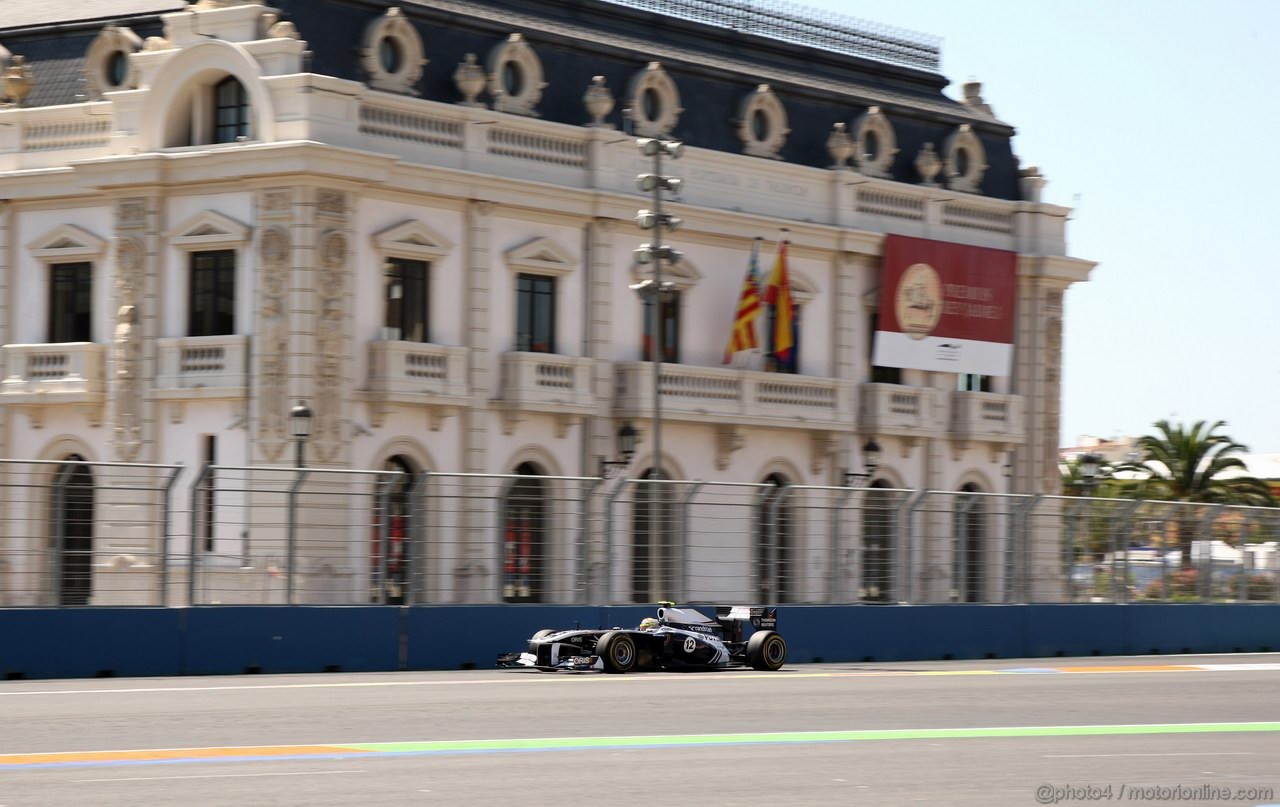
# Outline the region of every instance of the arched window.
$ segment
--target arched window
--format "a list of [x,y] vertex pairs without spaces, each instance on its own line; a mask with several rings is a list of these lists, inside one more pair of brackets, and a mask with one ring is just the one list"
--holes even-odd
[[799,587],[796,573],[800,566],[794,562],[794,513],[782,490],[789,482],[782,474],[772,473],[763,482],[770,487],[762,491],[756,507],[755,552],[757,575],[757,596],[764,605],[794,601]]
[[549,490],[543,471],[536,463],[524,462],[514,472],[521,477],[510,485],[504,498],[502,510],[502,531],[503,559],[502,593],[504,602],[544,602],[550,589],[547,573],[546,552],[549,539],[550,514],[548,506]]
[[385,462],[376,489],[372,519],[370,574],[371,586],[370,601],[389,604],[404,604],[410,601],[410,590],[413,578],[422,578],[420,569],[416,574],[411,566],[413,543],[413,504],[411,496],[415,474],[414,464],[406,457],[397,454]]
[[633,484],[633,533],[631,573],[632,581],[632,597],[635,602],[654,602],[659,600],[676,598],[681,582],[678,578],[678,528],[674,498],[676,493],[672,485],[662,482],[667,478],[664,473],[653,479],[654,469],[645,470]]
[[862,573],[859,600],[873,602],[889,602],[894,600],[894,571],[897,496],[889,488],[889,483],[882,479],[876,479],[869,485],[869,489],[865,494],[862,521]]
[[214,86],[214,120],[213,143],[234,143],[240,137],[248,138],[250,121],[248,96],[244,87],[236,78],[228,76]]
[[961,493],[956,500],[953,527],[954,531],[953,550],[953,599],[962,602],[983,602],[985,594],[985,547],[986,519],[984,503],[979,495],[980,488],[971,482],[962,486]]
[[92,594],[92,571],[95,493],[92,471],[80,455],[72,454],[66,457],[56,471],[51,502],[50,522],[52,530],[52,547],[56,564],[57,600],[59,605],[89,605]]

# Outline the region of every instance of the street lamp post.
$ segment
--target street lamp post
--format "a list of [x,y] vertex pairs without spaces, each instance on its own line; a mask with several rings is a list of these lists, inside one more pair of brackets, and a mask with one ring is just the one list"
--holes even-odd
[[636,182],[641,191],[652,193],[652,210],[639,210],[635,221],[642,230],[653,230],[651,242],[642,245],[634,252],[635,260],[642,265],[653,264],[653,277],[631,286],[652,308],[653,417],[653,447],[654,459],[650,474],[651,479],[660,479],[662,462],[661,445],[661,394],[660,383],[664,344],[662,328],[661,307],[664,300],[669,298],[675,286],[662,280],[662,268],[664,260],[675,264],[683,257],[680,252],[662,244],[663,229],[673,232],[679,228],[682,220],[662,211],[663,192],[678,193],[683,180],[662,174],[662,160],[665,155],[673,160],[679,158],[683,152],[683,144],[678,141],[653,138],[639,138],[636,143],[642,154],[653,159],[653,173],[638,175]]
[[297,559],[297,497],[306,476],[304,465],[304,446],[311,433],[312,411],[304,402],[300,401],[290,411],[290,432],[296,444],[295,465],[297,471],[288,491],[287,503],[288,513],[286,544],[287,560],[286,603],[292,605],[295,601],[295,594]]
[[295,462],[295,467],[300,468],[304,467],[304,458],[305,444],[310,435],[312,418],[312,412],[304,402],[300,401],[290,410],[290,430],[296,445]]

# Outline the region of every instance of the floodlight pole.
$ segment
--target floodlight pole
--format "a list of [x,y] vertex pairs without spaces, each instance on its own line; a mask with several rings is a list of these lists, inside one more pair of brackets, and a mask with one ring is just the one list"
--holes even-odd
[[664,346],[663,341],[661,312],[662,296],[662,259],[661,254],[663,221],[662,210],[663,184],[661,180],[662,148],[655,150],[653,174],[660,179],[654,183],[653,198],[653,210],[655,217],[654,235],[651,242],[654,270],[652,303],[653,365],[653,439],[654,461],[650,469],[650,479],[661,479],[661,434],[662,418],[660,381]]

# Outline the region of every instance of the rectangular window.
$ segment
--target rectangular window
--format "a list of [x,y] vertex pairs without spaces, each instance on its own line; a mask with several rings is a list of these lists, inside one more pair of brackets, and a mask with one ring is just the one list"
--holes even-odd
[[958,390],[962,391],[979,392],[991,392],[993,379],[991,376],[972,374],[960,374],[958,378]]
[[385,265],[386,311],[382,339],[395,341],[428,342],[428,264],[423,261],[395,258],[390,258]]
[[[668,363],[679,363],[680,321],[680,291],[669,291],[660,295],[659,313],[662,338],[662,361]],[[654,344],[652,336],[653,320],[653,297],[645,298],[643,306],[644,325],[643,354],[642,361],[652,361]]]
[[192,253],[189,298],[189,336],[231,335],[235,333],[234,311],[235,307],[235,252],[231,250]]
[[517,322],[516,351],[554,354],[555,278],[521,273],[517,278]]
[[49,331],[49,343],[92,342],[92,264],[82,263],[54,264],[51,268]]
[[868,343],[869,347],[868,362],[871,367],[871,383],[882,383],[901,384],[901,368],[893,367],[883,367],[872,364],[874,353],[876,334],[878,326],[878,314],[871,314]]

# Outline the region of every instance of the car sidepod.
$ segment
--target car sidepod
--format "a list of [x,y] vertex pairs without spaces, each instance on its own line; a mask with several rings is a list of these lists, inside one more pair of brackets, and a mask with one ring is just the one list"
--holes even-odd
[[727,665],[730,660],[729,651],[716,635],[665,627],[659,629],[655,635],[663,638],[662,666],[674,668],[715,668]]

